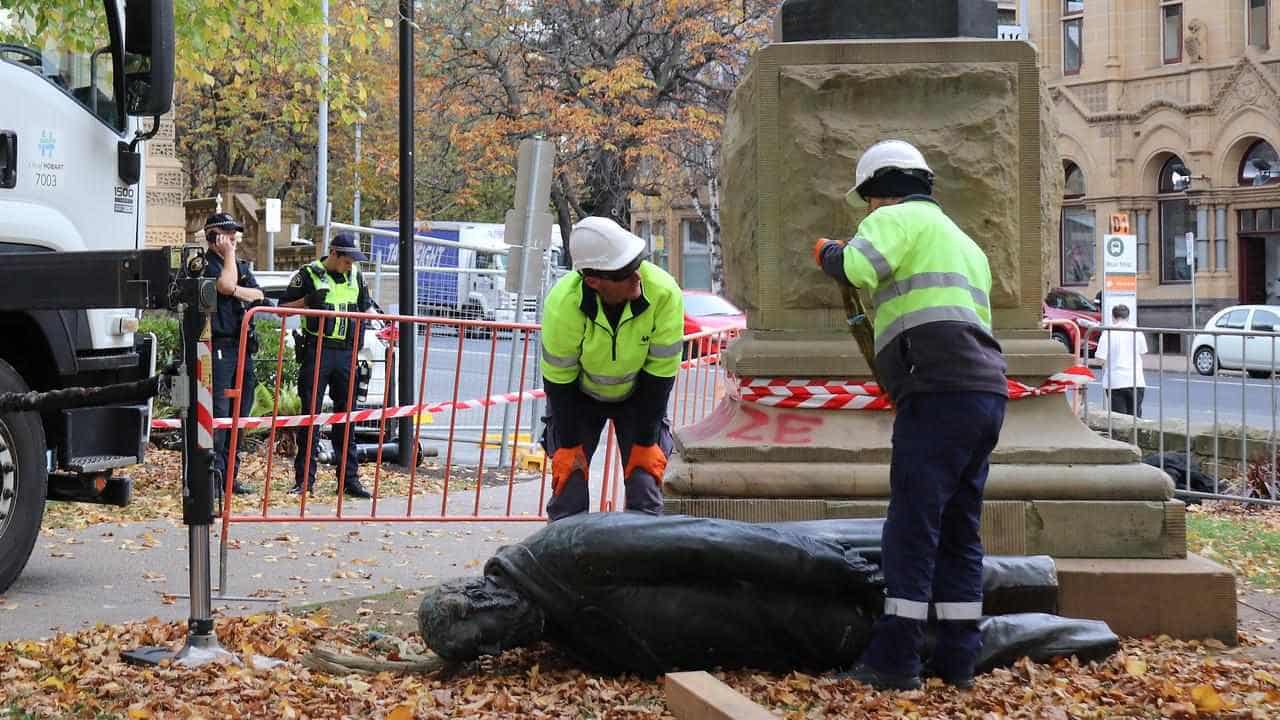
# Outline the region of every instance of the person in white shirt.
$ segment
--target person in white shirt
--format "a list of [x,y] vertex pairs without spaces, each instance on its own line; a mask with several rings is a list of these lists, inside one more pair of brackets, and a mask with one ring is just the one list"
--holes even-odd
[[[1095,357],[1105,363],[1103,386],[1109,393],[1111,411],[1141,417],[1145,386],[1143,356],[1149,351],[1144,334],[1136,331],[1104,331],[1100,336]],[[1112,310],[1113,325],[1120,327],[1133,327],[1129,321],[1130,311],[1126,305],[1115,305]]]

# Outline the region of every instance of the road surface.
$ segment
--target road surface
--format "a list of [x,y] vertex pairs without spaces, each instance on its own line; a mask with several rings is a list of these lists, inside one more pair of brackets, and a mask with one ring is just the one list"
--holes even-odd
[[[1219,424],[1238,425],[1243,421],[1251,427],[1266,430],[1280,429],[1276,414],[1280,409],[1280,383],[1273,380],[1248,378],[1238,372],[1222,371],[1216,376],[1201,376],[1193,370],[1190,375],[1178,370],[1146,369],[1145,374],[1147,385],[1142,411],[1144,419],[1157,420],[1162,416],[1167,419],[1189,420],[1192,425],[1212,425],[1216,420]],[[1087,402],[1090,409],[1099,408],[1104,396],[1102,385],[1096,381],[1088,385]],[[1095,376],[1102,374],[1095,369]]]

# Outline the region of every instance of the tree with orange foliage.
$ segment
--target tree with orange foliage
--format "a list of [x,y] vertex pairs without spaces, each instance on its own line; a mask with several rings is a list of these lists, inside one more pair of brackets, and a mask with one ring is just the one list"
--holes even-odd
[[[521,138],[540,135],[555,142],[558,157],[551,197],[562,228],[588,215],[607,215],[626,225],[629,220],[627,200],[630,193],[659,194],[678,187],[683,194],[715,178],[720,130],[729,96],[752,48],[764,41],[767,24],[779,4],[774,0],[729,3],[718,0],[551,0],[535,3],[511,3],[504,0],[447,0],[434,6],[424,25],[430,57],[426,70],[438,87],[431,107],[453,124],[450,142],[467,182],[463,192],[473,191],[487,179],[512,172],[514,149]],[[716,215],[714,200],[703,203],[711,220]]]

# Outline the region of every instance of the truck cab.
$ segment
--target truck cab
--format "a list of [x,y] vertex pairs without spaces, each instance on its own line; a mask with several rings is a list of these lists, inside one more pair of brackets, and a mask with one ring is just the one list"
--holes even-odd
[[[141,141],[152,135],[173,100],[173,0],[64,0],[0,9],[0,87],[4,88],[4,115],[0,119],[0,277],[6,263],[3,255],[133,250],[142,248],[146,220]],[[143,460],[149,425],[148,405],[111,406],[0,415],[0,500],[0,593],[23,568],[40,523],[45,498],[124,504],[129,490],[112,472]],[[139,309],[89,307],[78,298],[82,285],[67,272],[36,278],[47,293],[65,293],[66,309],[0,309],[0,393],[99,386],[150,377],[156,364],[152,342],[136,336]]]

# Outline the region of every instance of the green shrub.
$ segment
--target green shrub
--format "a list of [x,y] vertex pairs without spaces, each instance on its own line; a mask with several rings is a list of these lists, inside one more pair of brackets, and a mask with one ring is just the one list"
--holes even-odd
[[[180,357],[179,325],[176,317],[173,313],[162,310],[146,310],[140,320],[138,333],[154,333],[156,337],[156,355],[157,369],[163,368],[171,361]],[[163,393],[156,397],[153,406],[153,415],[158,418],[171,418],[176,416],[176,409],[172,406],[168,395]]]
[[140,320],[138,333],[154,333],[157,338],[157,362],[161,367],[179,356],[179,325],[176,317],[172,312],[161,310],[146,310]]
[[[258,319],[256,323],[259,348],[253,359],[258,386],[254,390],[254,416],[258,415],[259,401],[265,391],[266,398],[265,415],[271,415],[271,395],[275,388],[277,359],[280,338],[279,325],[267,319]],[[181,359],[179,321],[174,313],[166,311],[147,311],[141,320],[138,333],[155,333],[157,340],[157,364],[162,367],[172,361]],[[298,365],[291,347],[285,347],[281,372],[281,414],[296,414],[301,407],[297,398]],[[157,397],[155,405],[155,417],[172,417],[177,414],[165,397]],[[285,407],[293,408],[287,413]]]
[[[276,385],[277,356],[281,337],[278,323],[265,319],[258,319],[255,324],[260,347],[254,358],[255,373],[258,383],[265,386],[268,392],[273,392]],[[283,353],[281,388],[283,397],[284,391],[290,389],[296,390],[299,366],[292,347],[286,346]]]

